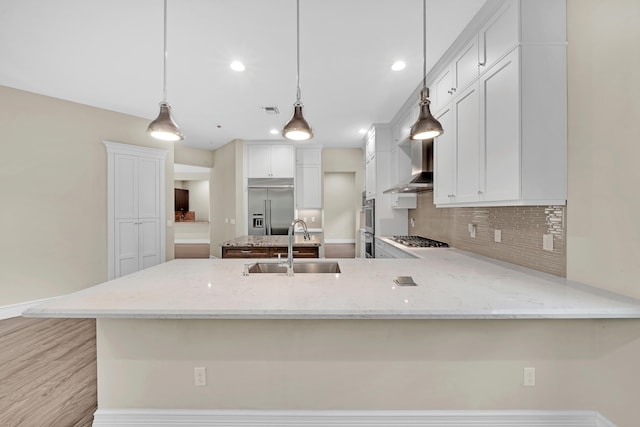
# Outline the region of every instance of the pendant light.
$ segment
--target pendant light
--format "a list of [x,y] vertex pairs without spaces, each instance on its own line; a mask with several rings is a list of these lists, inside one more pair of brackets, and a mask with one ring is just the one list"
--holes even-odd
[[168,141],[174,141],[183,140],[183,136],[177,125],[171,116],[171,108],[167,100],[167,92],[166,88],[167,74],[167,0],[164,0],[164,47],[163,88],[163,101],[159,103],[160,108],[160,112],[157,118],[149,124],[147,131],[153,138]]
[[301,96],[300,83],[300,50],[299,23],[300,19],[299,8],[299,0],[296,0],[296,16],[297,48],[297,86],[296,101],[293,105],[294,107],[294,112],[292,117],[282,130],[282,134],[286,139],[298,141],[302,141],[307,140],[313,137],[312,129],[304,118],[302,111],[303,105],[300,100]]
[[409,137],[413,140],[423,140],[435,138],[444,132],[442,126],[433,116],[430,111],[429,89],[426,85],[426,0],[423,0],[423,86],[420,93],[420,99],[419,103],[420,109],[419,116],[416,122],[411,128]]

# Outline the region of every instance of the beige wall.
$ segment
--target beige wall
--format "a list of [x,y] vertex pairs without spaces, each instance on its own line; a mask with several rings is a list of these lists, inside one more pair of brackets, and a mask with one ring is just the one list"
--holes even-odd
[[[55,296],[78,290],[107,280],[107,158],[104,140],[169,150],[166,159],[166,180],[167,220],[173,218],[173,145],[165,142],[157,142],[146,134],[148,120],[0,86],[0,128],[2,132],[2,154],[0,158],[0,199],[2,203],[0,221],[3,225],[0,247],[0,306]],[[173,259],[173,227],[166,229],[166,259]]]
[[194,166],[208,167],[209,168],[213,167],[214,155],[212,151],[188,147],[181,143],[175,144],[174,155],[174,162],[177,164],[182,164]]
[[344,240],[351,240],[355,242],[356,234],[356,216],[354,213],[354,200],[357,194],[355,182],[355,172],[325,172],[323,178],[323,188],[324,196],[323,200],[324,216],[324,238],[325,242],[342,243],[349,243]]
[[244,165],[244,142],[240,140],[235,140],[214,151],[214,164],[211,170],[210,187],[211,209],[210,215],[211,245],[211,254],[216,257],[221,257],[220,243],[246,233],[243,232],[243,203],[244,185],[243,181]]
[[[98,319],[98,382],[99,408],[306,409],[483,409],[598,410],[620,427],[635,427],[640,416],[639,396],[640,372],[636,367],[640,346],[640,320],[271,320],[132,320]],[[193,387],[193,367],[206,367],[209,384],[204,387]],[[523,367],[536,367],[536,387],[522,387]]]
[[640,82],[638,78],[640,67],[640,24],[640,3],[636,0],[614,0],[605,2],[593,0],[568,0],[568,48],[569,139],[567,229],[567,276],[572,279],[640,298],[640,222],[637,215],[640,211]]
[[[354,236],[358,236],[358,230],[361,225],[360,223],[362,203],[361,194],[364,189],[364,173],[363,152],[361,148],[348,148],[344,149],[338,148],[324,148],[322,151],[322,161],[323,181],[326,172],[347,172],[355,174],[355,193],[352,206],[353,206],[352,215],[354,218],[355,229],[352,231]],[[356,237],[356,254],[359,253],[359,239]],[[327,219],[323,217],[323,227],[327,227]],[[323,199],[323,206],[326,203]],[[323,198],[325,192],[323,190]]]

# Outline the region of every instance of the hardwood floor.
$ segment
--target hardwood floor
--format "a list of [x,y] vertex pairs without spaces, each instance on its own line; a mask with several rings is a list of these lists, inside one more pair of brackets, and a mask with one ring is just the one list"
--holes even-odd
[[0,426],[5,427],[91,427],[97,403],[95,322],[93,319],[37,319],[17,317],[0,321]]

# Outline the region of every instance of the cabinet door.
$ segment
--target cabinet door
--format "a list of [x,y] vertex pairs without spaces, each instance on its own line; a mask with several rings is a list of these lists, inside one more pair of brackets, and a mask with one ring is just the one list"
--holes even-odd
[[271,145],[270,148],[271,177],[286,178],[293,178],[295,173],[294,164],[295,166],[295,151],[293,145]]
[[453,80],[452,68],[448,68],[436,79],[434,88],[435,94],[435,98],[433,103],[432,110],[434,113],[438,113],[451,101],[453,94],[452,88],[454,83]]
[[518,49],[514,51],[497,64],[480,78],[481,98],[481,144],[484,156],[484,175],[483,179],[485,200],[495,201],[520,199],[520,115],[519,70]]
[[160,263],[161,255],[160,250],[161,246],[160,241],[160,221],[156,218],[148,218],[138,221],[139,263],[140,269],[144,269],[156,265]]
[[454,77],[453,91],[457,94],[459,94],[478,77],[478,49],[477,36],[463,49],[462,53],[457,56],[453,64],[453,79]]
[[160,207],[160,169],[161,165],[159,159],[151,158],[146,158],[140,157],[137,162],[138,168],[138,218],[160,218],[160,209],[165,207]]
[[139,270],[139,256],[138,219],[115,219],[115,237],[114,241],[115,257],[115,277],[119,277],[125,275],[135,272]]
[[115,218],[138,218],[138,170],[137,166],[138,158],[137,156],[122,154],[114,154],[114,212]]
[[247,145],[247,176],[250,178],[269,178],[271,173],[270,160],[270,145]]
[[296,164],[311,165],[321,165],[321,148],[296,148]]
[[455,202],[469,202],[478,200],[480,187],[480,170],[479,105],[478,85],[474,84],[454,100],[453,104],[455,119],[456,173]]
[[298,165],[296,168],[296,201],[298,209],[321,209],[321,167],[318,165]]
[[453,110],[449,107],[444,110],[436,117],[440,122],[445,132],[434,140],[434,202],[437,204],[445,204],[453,202],[455,196],[454,192],[455,184],[454,180],[456,163],[455,160],[455,129],[452,128],[453,122]]
[[376,194],[376,157],[374,156],[366,162],[365,171],[365,182],[366,198],[368,199],[375,198]]
[[513,0],[508,0],[505,4],[495,15],[492,20],[485,25],[479,34],[479,60],[480,72],[487,70],[492,66],[518,44],[518,38],[519,34],[518,25],[518,2]]

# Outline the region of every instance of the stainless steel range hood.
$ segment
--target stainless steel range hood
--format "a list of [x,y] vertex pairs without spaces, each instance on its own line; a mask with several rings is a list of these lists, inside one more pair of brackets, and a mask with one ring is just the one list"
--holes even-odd
[[410,141],[411,147],[411,153],[412,175],[406,182],[401,182],[391,188],[384,191],[385,194],[392,193],[417,193],[433,191],[433,139],[419,141]]

